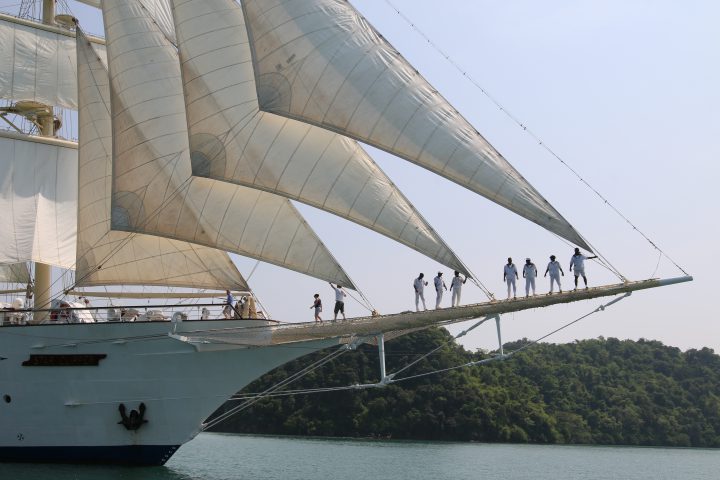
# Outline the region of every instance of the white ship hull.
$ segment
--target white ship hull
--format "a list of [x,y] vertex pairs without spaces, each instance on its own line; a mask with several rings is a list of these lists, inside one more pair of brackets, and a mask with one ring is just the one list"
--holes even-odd
[[[184,443],[192,439],[199,431],[204,420],[234,393],[273,368],[298,357],[337,343],[337,339],[253,348],[236,347],[214,351],[199,351],[191,345],[168,336],[170,324],[166,322],[48,325],[0,328],[0,461],[86,462],[161,465]],[[119,406],[122,402],[129,412],[143,403],[146,407],[145,422],[137,431],[128,430],[120,422]],[[248,326],[249,320],[214,322],[185,322],[178,330]],[[97,365],[50,366],[46,363],[92,362],[94,357]],[[32,357],[46,366],[23,366]],[[46,355],[63,355],[59,357],[38,357]],[[106,355],[103,359],[91,355]]]

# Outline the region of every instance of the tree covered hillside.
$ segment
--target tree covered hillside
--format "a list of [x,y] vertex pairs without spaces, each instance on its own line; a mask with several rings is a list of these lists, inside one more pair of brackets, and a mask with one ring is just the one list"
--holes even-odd
[[[505,361],[451,371],[392,384],[384,388],[288,396],[265,399],[216,427],[216,431],[271,434],[361,437],[375,436],[399,439],[448,440],[494,442],[519,442],[720,447],[720,357],[710,349],[682,351],[655,341],[633,341],[601,338],[560,345],[539,344],[523,351]],[[401,374],[398,378],[487,358],[486,354],[469,352],[456,344],[445,329],[432,329],[405,336],[386,343],[388,373],[394,372],[439,345],[444,345],[439,351]],[[376,382],[379,377],[378,355],[375,347],[366,345],[341,356],[288,387],[292,389],[340,386]],[[247,387],[243,392],[260,392],[326,355],[325,350],[277,368]],[[505,344],[506,351],[516,350],[526,342]],[[220,412],[239,404],[234,401],[226,404]]]

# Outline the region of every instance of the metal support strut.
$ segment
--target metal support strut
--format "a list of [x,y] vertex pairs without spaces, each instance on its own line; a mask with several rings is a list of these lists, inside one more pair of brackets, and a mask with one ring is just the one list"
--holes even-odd
[[380,382],[375,386],[384,386],[390,384],[393,380],[394,374],[387,375],[386,370],[385,354],[384,343],[384,334],[380,333],[376,338],[378,346],[379,361],[380,369]]
[[386,377],[385,353],[384,346],[384,334],[381,334],[376,337],[377,339],[379,356],[380,374],[380,378],[382,382]]
[[501,333],[500,317],[499,315],[495,316],[495,317],[497,332],[498,341],[499,345],[499,349],[500,355],[504,355],[503,345]]

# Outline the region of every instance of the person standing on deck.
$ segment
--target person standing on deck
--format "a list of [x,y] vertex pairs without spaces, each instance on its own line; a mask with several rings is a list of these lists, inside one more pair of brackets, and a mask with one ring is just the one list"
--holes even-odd
[[234,299],[232,294],[230,290],[226,290],[226,304],[223,310],[223,315],[225,319],[229,319],[234,317],[234,311],[233,307],[234,303]]
[[247,298],[246,302],[248,306],[248,318],[252,319],[256,319],[257,318],[257,314],[256,305],[253,295],[252,294],[247,297]]
[[461,279],[459,271],[455,271],[454,276],[451,282],[450,292],[452,292],[452,296],[451,307],[460,306],[460,302],[462,287],[462,285],[466,283],[467,277],[465,279]]
[[250,318],[250,305],[249,300],[247,296],[245,296],[241,298],[242,303],[241,304],[241,318],[248,319]]
[[424,281],[424,273],[420,273],[418,277],[414,280],[413,285],[415,293],[415,299],[416,311],[419,311],[419,300],[422,300],[424,310],[427,310],[424,297],[424,287],[428,285],[428,281]]
[[435,309],[439,309],[443,295],[443,289],[447,292],[447,287],[442,278],[442,272],[438,272],[437,276],[434,279],[434,284],[436,292],[436,302]]
[[334,286],[331,282],[329,282],[330,286],[334,289],[335,293],[334,319],[336,322],[338,313],[341,313],[344,321],[346,319],[344,311],[344,297],[346,296],[346,292],[343,290],[341,285]]
[[318,293],[314,294],[314,301],[310,308],[313,309],[314,307],[314,318],[316,323],[322,323],[322,318],[321,320],[320,314],[322,311],[322,303],[320,297]]
[[523,278],[525,278],[525,283],[526,297],[528,297],[531,288],[534,297],[536,293],[535,288],[535,279],[537,276],[537,270],[536,266],[532,262],[530,258],[526,258],[526,263],[523,268]]
[[550,274],[550,289],[549,294],[553,294],[553,285],[555,281],[558,285],[559,293],[562,293],[562,289],[560,279],[560,275],[564,276],[564,272],[562,269],[560,263],[556,259],[555,255],[551,255],[550,258],[550,262],[549,262],[544,275],[545,278],[549,272]]
[[504,267],[504,274],[503,279],[507,284],[507,298],[510,299],[511,287],[513,294],[513,298],[517,297],[516,296],[516,282],[519,278],[516,267],[512,261],[512,258],[508,258],[508,263]]
[[592,256],[588,257],[580,253],[580,249],[575,247],[575,253],[571,258],[570,265],[570,269],[571,273],[574,269],[574,277],[575,290],[577,290],[578,284],[578,277],[582,276],[585,285],[585,289],[588,289],[587,283],[587,279],[585,274],[584,265],[584,261],[588,259],[593,259],[598,257],[596,256]]

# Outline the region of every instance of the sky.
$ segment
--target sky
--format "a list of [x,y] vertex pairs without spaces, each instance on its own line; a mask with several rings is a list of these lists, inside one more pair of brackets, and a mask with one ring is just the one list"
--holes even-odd
[[[683,275],[574,175],[486,97],[467,77],[471,78],[534,133],[694,278],[694,282],[636,293],[616,305],[547,339],[558,343],[600,337],[655,339],[682,349],[708,347],[720,352],[720,323],[714,306],[712,280],[719,231],[717,189],[720,184],[720,37],[720,3],[712,1],[628,0],[512,0],[501,2],[486,0],[354,0],[350,1],[386,39],[506,157],[623,275],[632,280]],[[500,299],[506,295],[501,271],[508,255],[519,265],[530,256],[543,274],[549,255],[555,253],[565,269],[564,288],[573,282],[567,268],[573,247],[541,228],[444,179],[389,154],[364,147],[472,271]],[[423,271],[429,281],[440,269],[448,282],[452,272],[421,255],[378,234],[306,205],[297,206],[372,304],[382,314],[414,309],[413,279]],[[232,256],[273,318],[286,321],[311,321],[313,293],[321,293],[328,316],[334,293],[326,283],[279,268]],[[503,341],[538,338],[590,311],[605,301],[595,300],[502,316]],[[488,323],[461,339],[466,348],[497,348],[495,326]],[[89,32],[101,32],[100,16],[87,7],[67,2]],[[616,277],[596,262],[588,262],[586,269],[591,286],[618,282]],[[468,283],[463,290],[463,304],[484,301],[482,291]],[[453,61],[449,62],[395,11],[395,7]],[[347,302],[348,316],[366,315],[367,311],[353,300]],[[548,279],[538,278],[538,293],[547,292]],[[432,286],[426,291],[427,303],[434,305]]]

